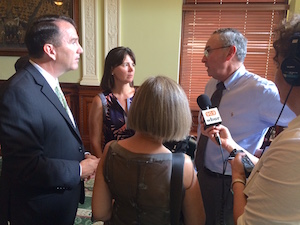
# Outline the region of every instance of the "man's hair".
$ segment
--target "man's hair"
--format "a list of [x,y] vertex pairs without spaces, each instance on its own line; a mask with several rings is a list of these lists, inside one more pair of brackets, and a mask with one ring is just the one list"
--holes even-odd
[[[104,71],[100,85],[102,91],[111,90],[114,86],[115,85],[114,78],[112,75],[112,70],[116,67],[122,64],[126,56],[129,55],[129,56],[136,65],[135,53],[134,55],[133,51],[130,48],[121,46],[117,47],[110,50],[106,57],[104,67]],[[133,83],[130,85],[133,86]]]
[[[278,25],[274,31],[274,37],[275,41],[273,42],[273,46],[275,50],[276,53],[274,57],[274,61],[278,62],[278,55],[280,55],[284,58],[286,58],[292,51],[291,47],[292,45],[291,40],[292,36],[296,36],[295,35],[300,37],[300,15],[293,15],[290,20],[286,20],[286,19],[282,20],[281,24]],[[300,52],[296,51],[298,57],[300,57]]]
[[158,140],[169,141],[173,140],[176,141],[182,140],[189,134],[192,123],[191,111],[190,110],[188,100],[184,91],[176,82],[169,78],[162,76],[158,76],[154,77],[150,77],[139,87],[130,107],[128,115],[128,126],[134,130],[148,135]]
[[59,26],[55,23],[62,20],[70,23],[76,28],[75,22],[71,18],[61,15],[45,15],[40,17],[39,17],[32,22],[29,26],[26,32],[25,37],[25,43],[28,50],[29,56],[35,58],[41,58],[44,53],[43,47],[47,43],[53,44],[55,46],[60,46],[61,42]]
[[27,55],[23,56],[22,56],[18,58],[14,65],[15,69],[15,71],[18,71],[24,67],[29,61],[29,56]]
[[247,52],[247,40],[244,35],[239,32],[238,30],[231,28],[222,28],[217,30],[212,34],[219,34],[220,36],[221,41],[223,44],[223,46],[235,46],[237,50],[236,49],[236,54],[237,58],[240,62],[244,62]]

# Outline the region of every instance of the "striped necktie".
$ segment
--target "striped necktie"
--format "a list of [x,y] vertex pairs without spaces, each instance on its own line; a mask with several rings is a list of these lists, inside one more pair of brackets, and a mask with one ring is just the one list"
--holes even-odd
[[75,127],[76,127],[74,119],[70,109],[68,106],[67,102],[63,93],[61,89],[59,83],[55,88],[55,92],[60,101],[65,109],[72,122],[74,126]]

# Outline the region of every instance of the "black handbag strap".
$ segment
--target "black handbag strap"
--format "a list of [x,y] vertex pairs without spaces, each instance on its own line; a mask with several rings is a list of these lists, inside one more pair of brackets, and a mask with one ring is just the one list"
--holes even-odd
[[172,167],[170,191],[170,208],[171,214],[170,212],[171,218],[171,225],[178,225],[180,220],[181,210],[182,201],[183,185],[183,170],[184,162],[185,158],[183,153],[172,153]]

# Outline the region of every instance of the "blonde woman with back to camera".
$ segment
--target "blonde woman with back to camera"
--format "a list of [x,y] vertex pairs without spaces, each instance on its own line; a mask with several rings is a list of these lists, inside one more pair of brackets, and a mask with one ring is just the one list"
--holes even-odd
[[[136,131],[132,137],[122,140],[109,142],[105,147],[103,155],[97,170],[93,192],[92,203],[92,211],[94,219],[104,221],[114,225],[143,224],[155,225],[170,224],[170,181],[172,166],[172,154],[167,148],[163,146],[163,141],[176,140],[181,140],[189,134],[192,122],[191,113],[186,95],[181,87],[174,81],[169,78],[162,76],[148,78],[140,87],[134,98],[128,114],[128,126]],[[183,189],[184,195],[182,204],[183,222],[186,225],[200,225],[205,223],[205,216],[199,184],[195,172],[193,164],[189,156],[184,154],[183,179]]]

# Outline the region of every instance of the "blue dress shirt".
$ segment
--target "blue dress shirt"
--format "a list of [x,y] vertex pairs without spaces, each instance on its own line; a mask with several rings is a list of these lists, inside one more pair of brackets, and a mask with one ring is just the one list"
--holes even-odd
[[[261,147],[265,135],[269,127],[274,125],[281,110],[283,105],[280,103],[280,99],[277,87],[273,82],[247,71],[243,65],[224,82],[226,89],[223,91],[223,95],[218,109],[222,118],[222,124],[228,128],[234,140],[241,146],[253,154]],[[223,172],[223,164],[221,151],[220,147],[215,144],[209,139],[207,145],[205,156],[205,166],[210,170],[214,172],[221,173]],[[277,124],[281,126],[287,126],[290,121],[295,118],[295,114],[286,106]],[[216,84],[220,81],[212,78],[208,82],[205,89],[205,94],[211,97],[216,88]],[[231,167],[228,162],[225,174],[231,175]],[[224,152],[224,158],[226,159],[229,154],[225,149]],[[198,139],[200,136],[200,125],[198,122]]]

